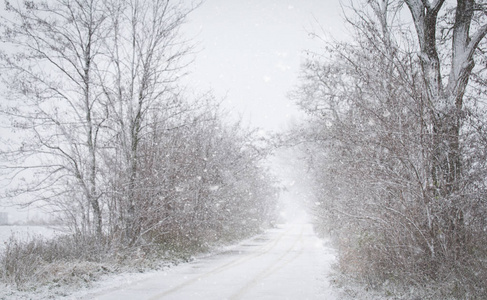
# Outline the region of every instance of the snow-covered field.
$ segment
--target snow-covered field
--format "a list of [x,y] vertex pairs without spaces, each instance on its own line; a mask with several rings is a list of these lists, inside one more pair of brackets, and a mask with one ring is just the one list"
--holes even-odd
[[27,240],[33,237],[39,236],[47,238],[51,238],[57,235],[62,234],[65,232],[63,229],[59,228],[43,226],[22,226],[16,225],[8,226],[4,225],[0,227],[0,251],[4,250],[5,244],[12,235],[19,239]]

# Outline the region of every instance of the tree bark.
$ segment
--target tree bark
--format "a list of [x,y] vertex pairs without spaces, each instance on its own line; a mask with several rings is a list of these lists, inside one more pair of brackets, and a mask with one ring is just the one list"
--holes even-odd
[[[441,63],[438,57],[438,49],[436,43],[436,32],[438,13],[444,4],[444,0],[429,1],[425,0],[405,0],[413,18],[420,46],[420,58],[424,82],[427,88],[427,95],[433,132],[432,143],[431,179],[435,193],[434,197],[450,198],[458,196],[463,178],[462,169],[462,151],[460,142],[465,92],[475,64],[474,59],[474,53],[487,31],[487,25],[481,25],[472,36],[470,32],[474,15],[475,0],[457,0],[450,53],[452,58],[450,70],[446,86],[442,84]],[[464,246],[465,236],[463,211],[461,205],[452,205],[443,217],[443,229],[446,229],[450,237],[449,242],[456,260],[465,251]],[[435,239],[439,240],[437,231],[431,231],[431,236]]]
[[462,172],[460,146],[459,142],[464,94],[475,63],[473,57],[476,48],[485,35],[487,30],[485,25],[479,28],[474,35],[470,37],[470,29],[474,12],[475,0],[458,0],[455,12],[455,18],[451,51],[452,58],[451,67],[446,87],[444,86],[441,74],[441,63],[439,59],[436,41],[436,33],[438,14],[445,2],[444,0],[429,1],[417,0],[405,0],[413,18],[420,46],[420,59],[423,72],[423,78],[426,85],[433,129],[432,162],[431,173],[433,185],[441,196],[450,195],[458,190]]

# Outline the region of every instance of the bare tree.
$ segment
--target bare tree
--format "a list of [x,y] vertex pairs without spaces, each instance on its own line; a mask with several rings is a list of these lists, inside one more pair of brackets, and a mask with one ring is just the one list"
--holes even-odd
[[[420,51],[420,59],[426,91],[427,100],[431,107],[435,137],[434,141],[435,145],[434,163],[432,169],[433,184],[440,194],[447,195],[458,190],[462,175],[460,143],[459,139],[464,109],[464,96],[475,65],[475,55],[479,45],[487,33],[487,25],[484,20],[485,6],[482,2],[471,0],[459,0],[453,8],[454,19],[448,30],[452,30],[448,38],[452,43],[445,49],[440,48],[437,33],[438,29],[445,29],[438,19],[439,13],[448,4],[443,0],[428,1],[410,0],[404,1],[410,10],[416,30]],[[441,51],[447,51],[451,61],[440,60]],[[448,76],[443,75],[447,66],[449,67]]]
[[[447,9],[443,1],[398,1],[376,0],[352,6],[353,16],[347,20],[353,29],[355,40],[349,43],[326,43],[326,54],[315,54],[303,66],[302,85],[292,95],[310,116],[308,125],[296,134],[305,147],[303,151],[315,176],[315,191],[319,204],[320,225],[335,236],[341,251],[341,267],[348,272],[359,274],[369,282],[384,282],[388,277],[409,284],[434,282],[446,286],[445,294],[461,297],[469,292],[479,296],[483,291],[475,285],[486,277],[484,259],[486,252],[482,231],[486,223],[477,212],[486,210],[485,201],[480,200],[486,189],[483,175],[485,148],[480,141],[485,132],[479,124],[485,123],[485,107],[477,102],[484,100],[482,68],[475,68],[474,59],[485,34],[481,4],[461,1]],[[404,2],[413,14],[413,24],[403,20]],[[468,80],[474,77],[474,85]],[[461,289],[451,287],[460,284]]]
[[141,170],[138,163],[144,158],[140,156],[140,144],[155,126],[152,122],[161,122],[170,115],[182,113],[188,108],[181,105],[176,84],[179,77],[183,75],[185,65],[190,61],[188,55],[192,49],[191,45],[181,38],[179,31],[187,16],[197,5],[181,10],[183,2],[164,0],[138,1],[121,0],[110,2],[110,20],[113,30],[107,49],[107,68],[98,74],[105,96],[108,100],[114,144],[124,159],[118,162],[124,169],[127,178],[123,179],[126,190],[124,207],[125,211],[122,215],[126,238],[133,243],[141,229],[136,222],[137,208],[137,194],[140,187],[138,183],[146,180],[140,176]]
[[[463,205],[465,188],[470,180],[465,176],[470,172],[464,164],[467,145],[462,143],[462,129],[465,130],[466,114],[468,110],[465,106],[464,99],[475,64],[475,58],[480,44],[487,33],[487,23],[485,19],[486,8],[482,1],[466,0],[458,0],[449,13],[454,18],[446,24],[441,22],[439,15],[448,5],[445,0],[427,1],[405,0],[413,19],[419,44],[420,54],[419,54],[426,91],[426,100],[429,105],[431,125],[433,129],[431,176],[432,187],[436,190],[437,196],[444,197],[446,201],[454,201],[449,210],[444,214],[445,224],[451,231],[451,240],[448,246],[454,249],[455,257],[462,255],[467,238],[465,230],[465,214],[469,209]],[[446,41],[437,36],[437,30],[448,30],[452,32],[444,37],[450,44],[439,46]],[[451,60],[440,59],[441,55],[448,57]]]
[[12,104],[2,108],[2,112],[11,118],[14,125],[18,128],[28,132],[20,148],[6,153],[22,160],[20,165],[12,161],[5,168],[16,170],[12,176],[17,178],[22,171],[37,170],[35,183],[31,186],[22,184],[14,191],[14,195],[34,192],[38,195],[33,200],[44,200],[50,202],[56,198],[81,193],[84,199],[81,203],[84,217],[84,225],[88,231],[91,223],[99,236],[102,232],[102,209],[99,201],[101,192],[98,186],[99,176],[99,153],[100,135],[107,117],[106,111],[102,102],[100,90],[93,80],[94,70],[109,30],[101,1],[84,0],[80,1],[60,0],[59,1],[23,2],[21,6],[15,6],[7,1],[6,6],[8,16],[3,19],[3,40],[12,47],[2,53],[2,77],[10,89],[9,98]]

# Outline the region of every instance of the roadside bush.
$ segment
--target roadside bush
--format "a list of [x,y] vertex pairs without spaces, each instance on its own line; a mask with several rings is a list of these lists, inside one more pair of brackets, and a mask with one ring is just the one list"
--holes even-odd
[[27,241],[22,240],[12,237],[5,243],[5,249],[0,255],[0,277],[3,282],[17,286],[20,289],[28,287],[33,284],[62,281],[71,281],[77,278],[81,278],[85,281],[94,276],[91,275],[101,270],[106,270],[106,265],[114,260],[110,256],[109,248],[100,243],[94,238],[67,235],[51,239],[46,239],[36,236]]

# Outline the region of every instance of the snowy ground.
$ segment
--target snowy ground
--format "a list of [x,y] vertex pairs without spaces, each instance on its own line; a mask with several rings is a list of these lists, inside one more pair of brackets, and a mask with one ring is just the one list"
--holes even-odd
[[266,233],[227,249],[220,253],[208,256],[159,272],[137,275],[120,275],[95,283],[92,289],[78,292],[68,297],[70,299],[199,299],[303,299],[338,299],[329,282],[328,274],[335,259],[334,250],[325,246],[324,241],[316,237],[310,224],[300,223],[281,226]]

